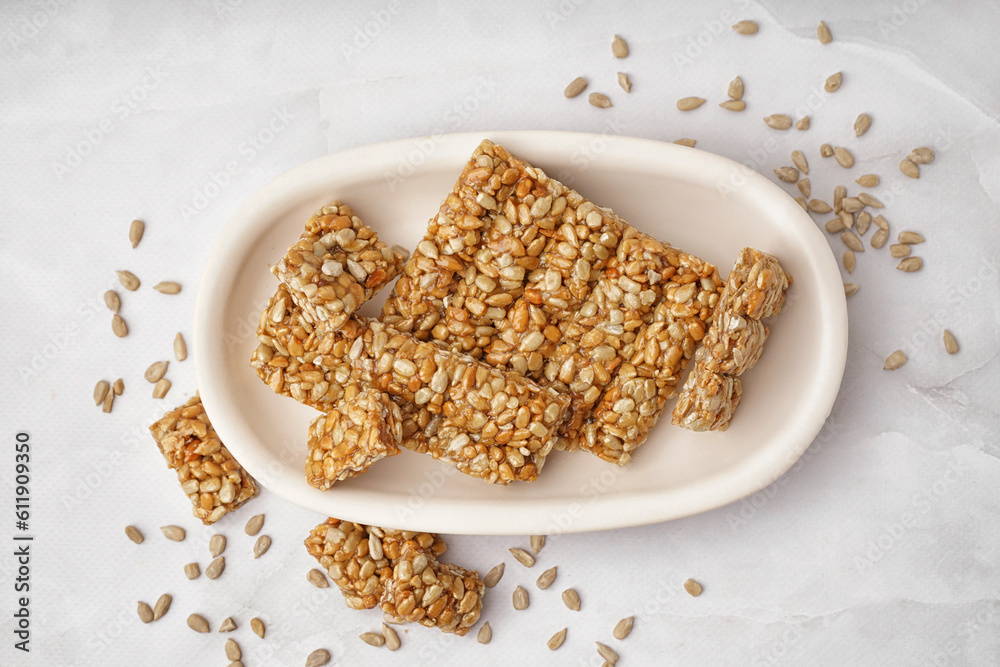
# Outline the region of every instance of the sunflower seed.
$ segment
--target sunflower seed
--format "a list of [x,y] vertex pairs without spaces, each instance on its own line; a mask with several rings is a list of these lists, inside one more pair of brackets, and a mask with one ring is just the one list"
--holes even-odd
[[561,647],[565,640],[567,633],[567,628],[563,628],[552,636],[547,642],[547,647],[553,651]]
[[186,576],[189,580],[193,580],[199,577],[201,573],[199,564],[195,562],[184,565],[184,572]]
[[808,211],[807,203],[804,197],[798,195],[794,200],[804,211]]
[[271,545],[271,538],[266,535],[261,535],[257,540],[253,548],[254,559],[256,559],[267,552]]
[[687,579],[683,584],[684,588],[691,596],[696,597],[702,593],[703,589],[701,585],[697,582],[691,579]]
[[808,174],[809,170],[807,161],[801,150],[796,150],[791,152],[791,158],[794,165],[804,174]]
[[907,257],[898,264],[896,268],[899,270],[906,272],[916,272],[922,268],[922,261],[920,257]]
[[211,580],[217,579],[223,572],[225,568],[225,556],[220,556],[214,559],[205,570],[206,577]]
[[878,209],[885,207],[878,199],[871,195],[865,192],[863,192],[858,194],[858,199],[867,206]]
[[774,114],[764,118],[764,122],[770,127],[780,130],[786,130],[790,128],[792,123],[790,118],[786,115],[780,114]]
[[890,245],[890,253],[892,257],[897,258],[901,258],[909,256],[911,253],[911,249],[909,245],[900,243],[901,244],[894,244]]
[[237,629],[237,626],[235,622],[231,617],[227,617],[222,623],[218,631],[220,633],[233,631]]
[[954,336],[949,330],[945,329],[943,333],[943,338],[946,351],[950,354],[954,354],[959,351],[959,347],[957,341]]
[[477,639],[478,643],[483,644],[487,644],[491,641],[492,635],[492,631],[489,622],[485,622],[483,626],[480,629],[477,635]]
[[395,651],[399,649],[401,645],[398,635],[395,630],[384,622],[383,621],[381,630],[386,648],[390,651]]
[[153,617],[153,612],[149,605],[145,602],[139,601],[137,605],[137,612],[140,619],[144,624],[147,624],[154,620]]
[[841,218],[837,216],[837,218],[832,219],[825,224],[826,231],[831,234],[841,232],[846,228]]
[[385,641],[384,637],[381,634],[373,632],[366,632],[359,635],[359,638],[367,644],[376,647],[380,647],[384,645]]
[[255,617],[251,619],[250,623],[252,631],[259,637],[262,639],[265,637],[265,632],[266,632],[264,624],[259,618]]
[[136,219],[131,222],[128,236],[132,249],[136,248],[143,235],[145,226],[143,221]]
[[738,33],[744,35],[751,35],[756,34],[758,30],[758,26],[756,22],[749,20],[742,20],[733,25],[732,29]]
[[578,77],[569,83],[565,89],[564,92],[565,97],[569,98],[573,98],[577,96],[585,90],[588,84],[588,82],[582,77]]
[[848,248],[856,252],[864,252],[864,247],[860,239],[853,231],[847,230],[841,232],[841,239]]
[[104,293],[104,300],[105,304],[110,311],[116,314],[120,312],[121,303],[119,295],[113,290],[109,290]]
[[820,148],[820,153],[823,158],[834,156],[834,152],[833,147],[829,144],[822,144]]
[[814,212],[819,213],[828,213],[832,211],[832,207],[827,203],[819,199],[813,199],[808,202],[809,209]]
[[588,99],[590,104],[599,108],[608,108],[612,106],[610,99],[604,94],[595,92],[590,94]]
[[854,224],[854,217],[853,213],[841,210],[839,215],[845,227],[849,229],[853,228]]
[[119,281],[126,290],[133,291],[137,290],[140,285],[139,279],[132,273],[126,270],[115,271]]
[[116,312],[112,319],[112,330],[115,335],[120,338],[127,336],[128,332],[128,328],[126,323]]
[[630,616],[622,619],[617,623],[613,631],[613,636],[619,640],[623,640],[628,637],[632,630],[634,622],[634,617]]
[[110,389],[110,385],[107,381],[101,380],[96,383],[94,390],[93,397],[96,405],[101,405],[104,401]]
[[683,111],[687,111],[695,109],[701,106],[706,101],[703,98],[691,96],[692,97],[685,97],[677,100],[676,105],[679,110]]
[[136,544],[140,544],[144,541],[144,537],[140,531],[135,527],[131,525],[127,525],[125,529],[126,534],[129,539]]
[[179,542],[184,540],[186,536],[186,532],[184,528],[175,525],[161,526],[161,531],[166,538],[172,541]]
[[796,184],[799,190],[805,198],[811,196],[811,183],[809,178],[803,178]]
[[164,378],[156,382],[152,394],[153,398],[158,399],[164,398],[169,391],[172,383],[168,380]]
[[557,572],[557,567],[553,566],[541,574],[536,581],[537,588],[544,590],[548,588],[555,580]]
[[621,72],[617,72],[617,78],[619,85],[626,93],[630,93],[632,85],[629,77],[627,73]]
[[801,118],[795,122],[795,126],[798,130],[803,131],[810,129],[811,119],[808,115]]
[[794,183],[798,181],[799,175],[799,170],[794,167],[785,166],[774,169],[774,172],[778,177],[781,180],[788,183]]
[[880,214],[874,217],[873,222],[881,229],[888,232],[889,226],[887,220]]
[[530,538],[530,545],[533,553],[537,555],[545,545],[546,539],[546,535],[531,535]]
[[609,662],[613,665],[616,664],[619,658],[618,654],[610,647],[600,642],[595,642],[598,654],[605,660]]
[[848,298],[852,296],[859,290],[860,286],[856,284],[844,283],[845,295]]
[[854,130],[857,137],[864,135],[870,128],[872,120],[870,115],[866,113],[862,113],[856,118],[854,125]]
[[842,203],[847,194],[846,186],[839,185],[834,188],[833,203],[833,208],[834,212],[839,214],[842,209]]
[[935,158],[935,154],[931,149],[924,147],[913,149],[906,158],[916,164],[930,164]]
[[879,183],[879,177],[874,174],[865,174],[858,178],[855,182],[864,187],[869,187],[867,188],[876,187]]
[[102,405],[102,412],[107,413],[111,413],[113,407],[113,403],[115,398],[115,394],[109,391],[106,395]]
[[910,231],[903,231],[898,234],[898,239],[900,243],[915,244],[923,243],[926,240],[918,233]]
[[829,28],[825,22],[821,20],[817,27],[817,34],[819,41],[823,44],[829,44],[832,40],[832,35]]
[[744,84],[742,78],[737,75],[729,84],[727,91],[728,96],[733,100],[741,100],[744,93]]
[[331,658],[330,653],[324,649],[317,649],[309,654],[305,663],[305,667],[321,667],[324,665],[328,664]]
[[164,281],[154,285],[153,289],[163,294],[174,295],[178,294],[181,290],[181,286],[179,283],[170,281]]
[[732,111],[741,111],[745,110],[746,106],[745,102],[742,100],[737,100],[731,99],[723,102],[718,105],[725,109]]
[[144,373],[144,377],[148,382],[156,384],[165,374],[169,364],[167,361],[158,361],[150,365]]
[[897,369],[906,363],[907,359],[906,355],[900,350],[896,350],[887,358],[883,367],[884,370],[895,370]]
[[871,214],[866,211],[861,211],[857,214],[856,219],[855,228],[858,235],[863,236],[870,227],[872,219]]
[[246,523],[244,530],[247,535],[254,536],[258,534],[264,524],[265,516],[263,513],[252,517]]
[[209,545],[210,554],[214,557],[217,557],[222,554],[225,550],[227,543],[226,537],[220,534],[215,534],[210,538]]
[[612,44],[612,52],[615,57],[620,59],[628,56],[629,50],[626,42],[623,38],[616,34],[614,37]]
[[515,589],[512,597],[513,601],[513,605],[516,610],[523,610],[527,608],[529,604],[529,599],[527,591],[522,586],[518,585]]
[[696,140],[688,138],[683,138],[673,141],[674,144],[680,145],[692,148],[696,145]]
[[240,647],[232,638],[228,638],[225,644],[225,651],[226,657],[232,661],[236,661],[240,660],[242,656]]
[[520,563],[526,567],[531,567],[534,565],[535,561],[534,557],[525,550],[518,548],[510,548],[509,551]]
[[854,213],[859,211],[865,207],[863,203],[858,197],[845,197],[841,203],[841,210],[850,213]]
[[834,155],[835,159],[840,166],[844,168],[851,168],[854,164],[854,160],[853,156],[846,148],[840,147],[834,147]]
[[565,605],[570,609],[574,611],[580,611],[580,597],[573,587],[562,591],[562,599]]
[[856,266],[856,260],[854,252],[850,250],[846,250],[843,255],[843,264],[848,273],[852,273]]
[[320,569],[313,569],[309,570],[306,576],[307,580],[313,585],[318,588],[328,588],[329,585],[325,574]]
[[122,395],[124,388],[124,383],[122,378],[117,378],[112,385],[112,389],[116,396]]
[[172,596],[165,593],[159,597],[153,609],[153,620],[158,620],[164,616],[169,610],[172,600]]
[[197,614],[191,614],[187,620],[187,625],[193,630],[200,633],[206,633],[210,632],[210,626],[207,620],[203,617]]
[[484,579],[484,583],[487,588],[493,588],[500,580],[503,576],[505,568],[505,563],[500,563],[492,568],[487,574]]
[[919,167],[914,162],[908,159],[905,159],[899,163],[899,170],[905,175],[911,178],[918,179],[920,178]]
[[841,72],[837,72],[827,78],[824,85],[824,89],[828,92],[832,93],[837,91],[841,86],[843,77]]
[[878,249],[884,246],[888,238],[888,231],[881,228],[874,232],[870,242],[872,247]]

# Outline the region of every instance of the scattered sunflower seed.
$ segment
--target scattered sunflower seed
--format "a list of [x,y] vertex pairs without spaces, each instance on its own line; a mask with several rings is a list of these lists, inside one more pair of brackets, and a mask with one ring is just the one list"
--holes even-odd
[[186,532],[184,528],[174,525],[161,526],[161,530],[164,536],[171,541],[179,542],[184,540],[186,536]]
[[871,214],[866,211],[862,211],[857,214],[855,228],[858,235],[863,236],[870,227],[872,220]]
[[817,34],[819,41],[823,44],[829,44],[832,40],[832,35],[829,28],[825,22],[821,20],[817,27]]
[[911,178],[918,179],[920,178],[919,167],[914,162],[908,159],[905,159],[900,162],[899,167],[900,171],[905,175]]
[[758,26],[756,22],[749,20],[742,20],[733,25],[732,29],[738,33],[744,35],[752,35],[758,33]]
[[911,247],[907,244],[899,243],[890,245],[890,253],[893,258],[901,258],[909,256],[911,253]]
[[529,597],[527,591],[522,586],[518,585],[515,589],[512,597],[515,610],[523,610],[527,608],[529,604]]
[[673,141],[674,144],[680,145],[692,148],[696,145],[696,140],[689,138],[683,138]]
[[811,183],[809,178],[803,178],[796,183],[797,187],[804,197],[809,197],[811,194]]
[[107,413],[111,413],[115,396],[114,392],[109,391],[106,395],[102,407],[102,412]]
[[856,252],[864,252],[864,247],[859,237],[851,230],[846,230],[841,233],[841,239],[848,248]]
[[321,667],[329,663],[331,657],[329,652],[324,649],[316,649],[308,655],[305,663],[305,667]]
[[841,86],[843,77],[841,72],[837,72],[827,78],[824,85],[824,89],[829,93],[836,92]]
[[546,539],[546,535],[531,535],[530,538],[530,544],[533,554],[537,555],[545,545]]
[[634,617],[630,616],[622,619],[617,623],[613,631],[613,636],[619,640],[623,640],[628,637],[632,630],[634,622]]
[[178,294],[181,290],[181,286],[179,283],[170,281],[164,281],[154,285],[153,289],[163,294],[174,295]]
[[810,116],[807,115],[795,122],[795,126],[798,130],[803,131],[810,129],[811,120]]
[[922,258],[913,256],[915,257],[907,257],[898,264],[896,268],[899,270],[906,272],[916,272],[922,268]]
[[859,290],[860,286],[856,284],[846,283],[844,285],[845,292],[845,296],[848,298],[852,296]]
[[203,617],[197,614],[191,614],[187,620],[187,625],[193,630],[200,633],[206,633],[210,632],[210,626],[207,620]]
[[822,144],[820,148],[820,153],[823,158],[834,156],[834,152],[833,147],[829,144]]
[[143,221],[136,219],[131,222],[129,230],[129,240],[133,249],[136,248],[143,235],[145,226]]
[[885,207],[878,199],[866,192],[861,192],[857,196],[859,200],[867,206],[878,209]]
[[240,660],[242,656],[240,647],[232,638],[228,638],[225,644],[225,651],[226,657],[232,661]]
[[130,540],[136,544],[140,544],[144,541],[144,537],[140,531],[134,526],[128,525],[125,529],[125,533]]
[[205,572],[206,577],[211,580],[217,579],[223,572],[225,568],[225,556],[219,556],[212,561],[206,569]]
[[561,647],[565,640],[567,633],[567,628],[563,628],[552,636],[547,642],[547,647],[553,651]]
[[725,109],[732,111],[743,111],[746,107],[746,103],[742,100],[729,99],[719,104],[719,106]]
[[744,93],[744,83],[740,76],[736,76],[729,84],[727,91],[728,96],[733,100],[741,100]]
[[150,365],[146,370],[143,377],[149,382],[154,384],[160,380],[165,374],[169,364],[169,361],[158,361]]
[[574,611],[579,611],[581,604],[579,594],[572,588],[562,591],[562,599],[565,605],[570,609]]
[[600,642],[595,642],[598,654],[605,660],[609,662],[613,665],[616,664],[619,658],[618,654],[610,647]]
[[774,172],[781,181],[788,183],[797,183],[799,176],[799,171],[796,167],[784,166],[774,169]]
[[907,359],[906,355],[900,350],[895,350],[886,360],[883,367],[884,370],[895,370],[897,369],[906,363]]
[[548,588],[555,580],[557,572],[557,567],[554,566],[548,569],[541,574],[536,581],[537,588],[544,590]]
[[264,624],[259,618],[255,617],[250,620],[251,629],[259,638],[264,639],[266,631]]
[[250,536],[256,536],[264,524],[265,516],[263,513],[250,518],[245,525],[244,532]]
[[588,84],[588,82],[582,77],[578,77],[569,83],[565,89],[564,92],[565,97],[569,98],[573,98],[577,96],[585,90]]
[[888,230],[880,228],[874,232],[870,242],[872,247],[878,249],[884,246],[888,238]]
[[110,389],[110,385],[106,380],[101,380],[96,383],[94,390],[93,397],[96,405],[101,405],[104,401]]
[[850,250],[846,250],[843,255],[843,264],[848,273],[851,274],[856,266],[856,258],[854,252]]
[[873,221],[879,228],[888,232],[889,226],[887,220],[880,214],[874,217]]
[[590,104],[599,108],[608,108],[612,106],[610,99],[604,94],[595,92],[590,94],[588,99]]
[[834,188],[833,203],[833,211],[839,214],[842,209],[842,203],[847,194],[846,186],[839,185]]
[[691,579],[687,579],[683,584],[684,588],[691,596],[696,597],[702,593],[703,589],[701,585],[697,582]]
[[808,174],[809,170],[807,161],[801,150],[794,150],[791,154],[791,158],[794,165],[804,174]]
[[116,312],[112,319],[112,330],[115,335],[120,338],[127,336],[128,332],[128,328],[126,323]]
[[685,97],[677,100],[676,105],[679,110],[683,111],[687,111],[695,109],[701,106],[706,101],[703,98],[691,96],[692,97]]
[[854,130],[857,137],[864,135],[871,127],[872,120],[870,115],[866,113],[862,113],[856,118],[854,125]]
[[959,351],[959,347],[957,341],[954,336],[949,330],[945,329],[943,333],[943,339],[946,351],[950,354],[954,354]]
[[153,620],[158,620],[164,616],[168,612],[172,602],[172,596],[168,594],[164,593],[158,599],[153,609]]
[[309,570],[306,576],[307,580],[313,585],[318,588],[328,588],[329,585],[325,574],[320,569],[313,569]]
[[509,550],[516,560],[526,567],[533,567],[535,560],[531,554],[524,550],[519,548],[510,548]]
[[819,199],[811,199],[808,203],[809,209],[814,212],[819,213],[828,213],[832,211],[832,207],[824,201]]
[[147,624],[154,620],[153,617],[153,611],[147,603],[143,601],[139,601],[137,605],[137,612],[140,619],[144,624]]
[[227,543],[226,537],[220,534],[215,534],[210,538],[209,545],[209,551],[213,558],[221,555],[225,550]]
[[201,573],[199,564],[195,562],[184,565],[184,572],[186,576],[189,580],[193,580],[199,577]]
[[794,200],[803,210],[808,211],[808,208],[806,200],[803,196],[797,196]]
[[627,57],[629,53],[628,45],[623,38],[616,34],[614,37],[612,44],[612,50],[614,57],[621,59]]
[[923,236],[918,233],[910,231],[903,231],[898,234],[898,239],[901,243],[914,244],[923,243],[925,240]]
[[849,213],[854,213],[864,209],[864,204],[858,197],[845,197],[841,203],[841,209]]
[[395,651],[399,649],[401,645],[398,635],[395,630],[384,622],[383,621],[381,630],[386,648],[390,651]]
[[768,126],[778,130],[786,130],[790,128],[792,123],[791,119],[787,115],[779,114],[776,114],[764,117],[764,121]]
[[874,174],[865,174],[858,178],[855,182],[863,187],[867,187],[869,188],[878,186],[880,180],[878,176]]
[[834,155],[835,159],[840,166],[844,168],[851,168],[854,164],[854,160],[853,156],[846,148],[840,147],[834,147]]
[[129,291],[134,291],[138,289],[140,285],[139,279],[132,273],[126,270],[115,271],[120,283]]
[[122,395],[124,388],[124,383],[122,378],[117,378],[112,385],[112,389],[117,397],[118,396]]
[[105,304],[110,311],[116,314],[120,312],[121,303],[119,295],[113,290],[107,290],[104,294],[104,300]]
[[621,72],[617,72],[617,78],[619,85],[626,93],[630,93],[632,85],[629,77],[627,73]]
[[487,574],[484,579],[484,583],[487,588],[493,588],[500,580],[503,576],[505,568],[505,563],[500,563],[492,568]]
[[840,217],[832,219],[825,224],[826,231],[832,234],[837,233],[842,231],[846,228],[843,222]]
[[267,552],[271,545],[271,538],[266,535],[261,535],[255,543],[253,550],[254,558],[256,559]]
[[485,622],[483,626],[480,629],[477,635],[477,639],[478,643],[483,644],[487,644],[491,641],[492,635],[492,631],[489,622]]
[[218,631],[220,633],[233,631],[237,629],[237,626],[235,622],[231,617],[227,617],[222,623]]
[[367,644],[376,647],[380,647],[384,645],[386,639],[381,634],[373,632],[366,632],[359,635],[359,638]]
[[172,383],[168,380],[163,378],[155,383],[152,395],[154,399],[163,399],[169,391]]
[[935,154],[930,148],[923,147],[915,149],[908,154],[907,159],[916,164],[930,164],[935,158]]

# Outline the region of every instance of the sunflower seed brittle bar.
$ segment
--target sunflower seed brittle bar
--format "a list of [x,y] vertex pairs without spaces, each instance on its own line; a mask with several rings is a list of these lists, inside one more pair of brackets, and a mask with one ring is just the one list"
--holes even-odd
[[742,384],[739,377],[710,371],[698,372],[697,369],[692,371],[674,408],[672,416],[672,424],[696,431],[726,430],[742,396]]
[[725,296],[727,301],[719,310],[730,310],[735,314],[759,320],[763,318],[777,315],[781,310],[787,290],[791,283],[791,276],[783,270],[776,258],[766,253],[748,247],[742,249],[728,281],[729,290]]

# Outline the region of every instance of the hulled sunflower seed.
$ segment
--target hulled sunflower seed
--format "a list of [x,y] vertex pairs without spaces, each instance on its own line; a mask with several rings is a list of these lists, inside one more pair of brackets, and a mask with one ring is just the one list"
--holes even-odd
[[915,149],[908,154],[907,159],[916,164],[930,164],[935,158],[935,154],[930,148],[923,147]]
[[522,586],[518,585],[514,590],[512,598],[514,610],[523,610],[527,608],[529,604],[529,597],[527,591]]
[[674,144],[680,145],[692,148],[696,145],[696,140],[689,138],[683,138],[673,141]]
[[845,295],[848,298],[852,296],[859,290],[860,286],[856,284],[844,283]]
[[384,645],[385,641],[384,637],[381,634],[373,632],[365,632],[358,636],[365,643],[375,647],[380,647]]
[[683,111],[687,111],[695,109],[701,106],[705,101],[705,99],[699,97],[692,96],[686,97],[677,100],[676,105],[679,110]]
[[383,621],[381,629],[382,636],[384,640],[384,644],[389,651],[395,651],[399,649],[401,645],[398,635],[394,629],[384,622]]
[[580,611],[581,603],[579,595],[572,587],[562,592],[562,599],[566,607],[574,611]]
[[794,200],[804,211],[808,211],[808,206],[806,200],[803,196],[799,196],[794,198]]
[[313,569],[309,570],[306,576],[307,580],[314,586],[318,588],[328,588],[329,586],[326,576],[320,569]]
[[104,294],[104,302],[108,309],[115,314],[119,313],[121,305],[120,296],[113,290],[107,290]]
[[108,391],[106,395],[102,405],[102,413],[111,413],[115,396],[114,392]]
[[872,120],[870,115],[866,113],[861,113],[856,119],[854,125],[854,130],[857,137],[864,135],[871,127]]
[[626,42],[623,38],[616,34],[614,37],[612,44],[612,52],[615,57],[620,59],[628,56],[629,52],[628,46]]
[[869,187],[867,188],[875,187],[879,184],[880,180],[878,176],[874,174],[865,174],[856,179],[856,183],[857,183],[863,187]]
[[565,97],[569,98],[573,98],[579,95],[586,89],[588,82],[582,77],[578,77],[569,83],[565,89],[564,92]]
[[826,231],[832,234],[837,233],[842,231],[846,228],[843,222],[840,217],[832,219],[825,224]]
[[864,209],[864,204],[858,197],[845,197],[841,203],[841,209],[849,213],[854,213]]
[[184,528],[174,525],[161,526],[161,530],[164,536],[169,540],[177,542],[183,541],[186,536],[186,532]]
[[115,312],[112,319],[112,330],[115,335],[120,338],[127,336],[128,332],[128,328],[126,322]]
[[94,390],[93,397],[96,405],[100,405],[104,402],[105,398],[110,390],[110,385],[106,380],[101,380],[96,383]]
[[264,623],[257,617],[255,617],[250,620],[251,629],[259,638],[264,639],[266,633],[266,629]]
[[168,612],[172,602],[172,596],[168,594],[164,593],[158,599],[153,608],[153,621],[158,620],[164,616]]
[[792,123],[789,116],[782,114],[775,114],[764,117],[764,121],[768,126],[778,130],[786,130],[790,128]]
[[812,199],[808,202],[808,206],[811,211],[818,213],[828,213],[833,210],[831,206],[823,200],[817,199]]
[[541,574],[536,581],[536,584],[539,589],[545,590],[554,582],[557,572],[557,566],[548,569]]
[[220,556],[214,559],[205,570],[205,574],[208,579],[213,580],[217,579],[223,572],[225,568],[225,556]]
[[526,567],[533,567],[535,560],[531,554],[524,550],[519,548],[510,548],[509,551],[514,557],[519,562]]
[[305,667],[321,667],[328,664],[331,658],[329,651],[322,649],[318,649],[313,651],[308,655],[305,663]]
[[846,186],[839,185],[834,188],[833,203],[833,208],[834,212],[839,214],[842,209],[842,203],[847,194]]
[[873,222],[881,229],[887,232],[889,231],[889,226],[887,220],[880,214],[874,217]]
[[871,195],[865,192],[862,192],[857,195],[858,199],[867,206],[878,209],[884,208],[884,206],[878,199]]
[[781,181],[788,183],[797,183],[799,176],[799,171],[796,167],[784,166],[774,169],[774,172]]
[[500,563],[492,568],[487,574],[484,579],[484,583],[487,588],[494,588],[503,576],[505,568],[505,563]]
[[856,231],[859,236],[863,236],[870,227],[872,219],[871,214],[866,211],[861,211],[857,214],[855,227]]
[[232,661],[237,661],[241,659],[242,655],[240,647],[232,638],[227,638],[225,645],[225,651],[226,657]]
[[878,249],[884,246],[888,238],[888,231],[881,228],[874,232],[870,242],[873,248]]
[[605,660],[615,666],[619,658],[618,654],[610,647],[600,642],[595,642],[598,654]]
[[561,647],[565,640],[567,633],[567,628],[563,628],[552,636],[547,642],[547,646],[550,650],[554,651]]
[[848,248],[856,252],[864,252],[864,247],[859,237],[851,230],[846,230],[841,233],[841,239]]
[[808,115],[801,118],[795,122],[795,126],[798,130],[803,131],[810,129],[811,119]]
[[700,595],[703,591],[703,587],[697,582],[692,579],[688,579],[683,584],[684,588],[691,596],[696,597]]
[[231,617],[227,617],[222,623],[218,631],[220,633],[233,631],[237,629],[237,626],[235,622]]
[[746,107],[746,103],[742,100],[737,100],[731,99],[723,102],[718,105],[725,109],[732,111],[743,111]]
[[846,148],[840,147],[834,147],[834,155],[835,159],[840,166],[844,168],[851,168],[854,164],[854,160],[853,156]]
[[144,601],[139,601],[137,605],[137,612],[142,623],[147,624],[153,621],[153,612],[151,607]]
[[144,541],[144,537],[140,531],[134,526],[128,525],[125,529],[125,533],[130,540],[136,544],[140,544]]
[[271,545],[271,538],[266,535],[261,535],[255,543],[253,549],[254,559],[258,558],[267,552]]
[[890,253],[892,257],[897,258],[901,258],[909,256],[911,253],[911,249],[909,245],[900,243],[901,244],[890,244]]
[[136,219],[131,222],[128,235],[131,246],[134,250],[143,237],[145,225],[143,221]]
[[954,336],[949,330],[945,329],[943,333],[943,339],[945,348],[948,354],[954,354],[959,351],[959,347],[957,341]]
[[825,22],[821,20],[817,27],[817,34],[819,41],[823,44],[827,44],[832,42],[832,35],[829,28]]
[[829,157],[833,157],[834,153],[833,147],[829,144],[822,144],[820,148],[820,153],[823,158]]
[[122,395],[124,388],[124,383],[122,378],[117,378],[112,385],[112,389],[116,396]]
[[853,213],[842,210],[838,214],[845,228],[849,229],[853,228],[854,224],[854,217]]
[[811,194],[811,183],[809,178],[803,178],[796,183],[797,187],[804,197],[809,197]]
[[910,178],[919,179],[920,175],[918,166],[912,161],[908,159],[904,159],[899,164],[899,168],[902,173]]
[[254,536],[258,534],[264,524],[265,516],[263,513],[250,518],[245,525],[244,532],[250,536]]
[[227,543],[226,537],[220,534],[214,534],[209,541],[209,549],[210,553],[213,558],[220,556],[225,550]]
[[207,620],[203,617],[197,614],[191,614],[187,620],[188,627],[197,632],[202,633],[206,633],[210,632],[210,626]]
[[739,34],[746,35],[752,35],[758,33],[758,26],[756,22],[749,20],[742,20],[733,25],[731,28]]
[[599,108],[608,108],[612,106],[610,99],[605,94],[595,92],[590,94],[588,99],[590,104]]
[[896,370],[906,363],[907,359],[906,355],[901,350],[895,350],[886,360],[883,367],[884,370]]
[[126,270],[122,270],[118,271],[115,271],[119,281],[126,290],[133,291],[138,289],[140,285],[139,279],[132,273]]
[[634,617],[630,616],[622,619],[617,623],[613,631],[613,636],[619,640],[623,640],[628,637],[632,630],[634,622]]
[[169,391],[172,383],[168,380],[162,377],[154,386],[152,396],[155,399],[163,399]]
[[483,626],[480,629],[477,635],[477,639],[478,643],[483,644],[487,644],[491,641],[492,635],[492,631],[489,622],[485,622]]
[[533,554],[537,555],[545,545],[546,539],[546,535],[531,535],[530,538],[530,544]]
[[185,565],[184,568],[184,572],[186,576],[189,580],[193,580],[199,577],[201,573],[200,567],[197,562],[193,562]]
[[922,259],[919,257],[912,256],[914,257],[907,257],[898,264],[896,268],[899,270],[906,272],[916,272],[922,268]]
[[827,78],[824,85],[824,89],[829,93],[836,92],[841,86],[843,77],[841,72],[837,72]]
[[170,281],[164,281],[154,285],[153,289],[163,294],[175,295],[181,292],[181,286],[179,283]]
[[923,236],[918,233],[910,231],[903,231],[898,234],[898,239],[900,243],[915,244],[923,243],[925,240]]
[[626,93],[630,93],[632,85],[631,81],[627,73],[621,72],[617,72],[617,78],[619,85]]
[[791,154],[791,158],[794,165],[804,174],[808,174],[809,170],[807,161],[801,150],[794,150]]
[[733,100],[741,100],[744,93],[744,83],[740,76],[736,76],[729,84],[727,91],[728,96]]
[[158,361],[150,365],[146,370],[143,377],[149,382],[154,384],[160,380],[165,374],[169,364],[169,361]]
[[843,264],[848,273],[851,274],[856,266],[856,258],[854,252],[850,250],[846,250],[843,255]]

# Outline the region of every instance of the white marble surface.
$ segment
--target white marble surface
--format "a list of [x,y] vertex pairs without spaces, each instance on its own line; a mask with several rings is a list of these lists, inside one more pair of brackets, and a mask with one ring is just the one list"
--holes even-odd
[[[804,2],[604,3],[582,0],[485,4],[208,2],[146,3],[5,2],[0,10],[0,146],[0,270],[3,276],[2,384],[5,432],[1,469],[0,665],[225,665],[224,634],[195,635],[183,623],[189,612],[203,613],[216,629],[225,616],[235,617],[246,665],[300,665],[312,649],[326,646],[339,664],[599,664],[593,641],[615,645],[627,665],[996,665],[1000,659],[1000,493],[998,390],[1000,135],[1000,70],[993,52],[1000,7],[980,2]],[[452,537],[448,556],[480,571],[506,559],[507,576],[487,598],[484,614],[494,629],[490,646],[413,627],[395,654],[365,646],[356,635],[378,627],[379,614],[348,611],[334,590],[313,590],[303,575],[313,564],[300,542],[319,518],[264,492],[251,509],[215,527],[229,538],[226,573],[217,581],[183,579],[185,562],[207,563],[208,530],[197,525],[144,427],[196,389],[192,362],[171,363],[172,390],[166,401],[153,401],[141,373],[152,360],[167,357],[175,331],[189,335],[195,292],[208,248],[227,217],[252,192],[289,168],[319,155],[384,140],[444,132],[568,128],[669,140],[685,137],[770,175],[798,147],[810,160],[814,195],[830,199],[833,186],[869,172],[883,176],[876,189],[894,233],[909,228],[925,234],[923,272],[903,275],[884,249],[861,254],[852,280],[863,287],[849,302],[851,346],[843,387],[827,426],[798,465],[766,490],[732,506],[670,523],[612,532],[554,536],[527,573],[506,551],[528,539]],[[14,439],[23,430],[31,440],[31,654],[15,651]],[[123,295],[129,338],[113,338],[101,296],[124,266],[141,275],[143,288]],[[563,86],[580,74],[614,99],[608,111],[562,97]],[[127,386],[110,416],[89,404],[94,381],[120,377]],[[913,182],[895,169],[904,153],[919,145],[934,146],[938,158]],[[275,546],[255,562],[242,523],[262,511]],[[135,605],[165,592],[175,596],[170,614],[149,627],[137,621]],[[769,130],[759,118],[807,108],[813,120],[808,132]],[[717,108],[736,74],[745,80],[748,110],[740,115]],[[825,141],[852,149],[858,163],[848,172],[817,154]],[[136,251],[125,242],[129,222],[137,216],[147,221],[147,234]],[[624,643],[610,638],[616,620],[635,613],[635,631]],[[531,608],[514,613],[509,596],[518,582],[531,590]],[[582,594],[581,613],[565,610],[557,592],[572,585]],[[157,527],[172,522],[189,529],[184,544],[166,542]],[[558,563],[559,579],[549,592],[534,589],[535,576]],[[892,373],[880,370],[885,356],[901,347],[910,363]],[[632,55],[616,62],[609,53],[615,32],[628,38]],[[756,37],[738,36],[727,26],[745,17],[761,24]],[[706,106],[684,115],[673,102],[690,94],[708,98]],[[184,283],[181,295],[167,298],[149,287],[169,278]],[[855,139],[850,127],[860,111],[875,118],[869,134]],[[566,625],[570,636],[557,654],[545,649],[546,638]],[[821,83],[836,70],[845,72],[841,91],[827,96]],[[820,17],[829,23],[836,41],[823,47],[814,35]],[[122,533],[129,522],[143,529],[147,542],[135,547]],[[703,582],[705,594],[694,600],[680,586],[688,576]],[[963,348],[949,357],[940,341],[947,326]],[[269,624],[265,642],[248,631],[255,614]],[[631,96],[614,85],[618,69],[633,77]]]

